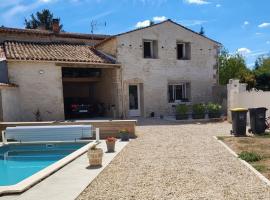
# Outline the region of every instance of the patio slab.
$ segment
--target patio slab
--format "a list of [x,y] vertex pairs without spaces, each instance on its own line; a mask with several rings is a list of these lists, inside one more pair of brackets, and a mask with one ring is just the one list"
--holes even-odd
[[[84,154],[43,181],[29,189],[29,190],[19,195],[15,195],[5,196],[0,197],[1,200],[63,200],[74,200],[98,175],[129,142],[123,142],[117,141],[116,146],[116,152],[114,153],[104,153],[103,162],[103,166],[99,168],[95,169],[89,169],[87,154]],[[104,152],[106,152],[106,144],[104,140],[97,146],[102,148]]]

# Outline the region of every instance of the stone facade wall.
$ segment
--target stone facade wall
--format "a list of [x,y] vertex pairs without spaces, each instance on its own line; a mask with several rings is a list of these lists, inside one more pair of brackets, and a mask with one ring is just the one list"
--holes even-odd
[[2,120],[6,122],[15,121],[21,121],[22,117],[20,99],[19,92],[18,88],[7,88],[1,90],[2,116]]
[[[172,104],[168,102],[168,83],[173,82],[189,82],[191,87],[191,103],[208,102],[212,100],[212,88],[217,82],[217,61],[218,49],[217,44],[197,34],[191,32],[177,25],[170,22],[166,22],[159,25],[117,36],[117,60],[122,66],[124,113],[127,117],[128,109],[128,87],[126,85],[135,81],[141,84],[141,88],[143,88],[143,109],[142,116],[149,116],[151,112],[155,112],[156,115],[165,114],[165,115],[172,114]],[[147,59],[143,58],[143,39],[158,40],[158,59]],[[190,42],[191,46],[191,60],[176,60],[176,41]]]
[[[17,84],[19,86],[18,89],[19,106],[21,110],[19,115],[21,121],[36,121],[35,113],[39,110],[41,115],[41,120],[63,120],[64,118],[63,88],[62,85],[62,76],[61,67],[57,66],[53,63],[37,62],[8,62],[9,78],[10,82]],[[9,120],[13,121],[17,121],[19,120],[14,118]],[[4,115],[8,112],[5,110]],[[12,108],[16,110],[16,107]]]
[[115,38],[113,38],[109,40],[104,43],[103,43],[99,45],[98,45],[97,49],[98,49],[105,53],[115,57],[116,56],[117,48],[117,39]]

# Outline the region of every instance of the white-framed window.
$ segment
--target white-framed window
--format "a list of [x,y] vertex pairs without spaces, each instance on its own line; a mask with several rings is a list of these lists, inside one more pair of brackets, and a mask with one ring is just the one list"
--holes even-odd
[[178,42],[176,43],[176,47],[177,59],[180,60],[189,60],[190,58],[191,49],[190,47],[190,43],[182,42]]
[[169,84],[168,85],[168,99],[169,103],[183,102],[187,102],[191,99],[189,97],[190,95],[190,84],[186,82],[185,83]]
[[157,58],[158,56],[157,57],[158,48],[157,41],[155,40],[143,40],[143,57],[146,58]]

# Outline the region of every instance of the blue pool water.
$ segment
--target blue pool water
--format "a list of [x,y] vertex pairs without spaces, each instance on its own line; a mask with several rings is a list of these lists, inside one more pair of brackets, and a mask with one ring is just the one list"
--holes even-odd
[[0,147],[0,186],[4,186],[16,184],[26,178],[45,168],[50,165],[82,147],[87,143],[57,143],[55,144],[11,144]]

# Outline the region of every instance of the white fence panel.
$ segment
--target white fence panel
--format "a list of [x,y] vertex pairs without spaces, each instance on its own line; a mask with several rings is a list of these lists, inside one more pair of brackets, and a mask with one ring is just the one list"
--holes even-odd
[[230,80],[229,84],[227,85],[228,99],[228,111],[227,109],[228,116],[228,120],[231,121],[231,116],[230,109],[238,107],[249,108],[266,107],[268,110],[266,115],[270,117],[270,92],[259,91],[255,90],[249,91],[245,90],[246,86],[247,85],[239,83],[239,80]]

